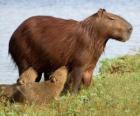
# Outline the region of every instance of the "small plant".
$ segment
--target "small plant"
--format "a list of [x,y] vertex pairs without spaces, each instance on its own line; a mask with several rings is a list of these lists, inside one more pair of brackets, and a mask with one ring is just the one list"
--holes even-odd
[[[136,70],[140,67],[140,63],[137,63],[139,62],[140,62],[140,57],[139,59],[140,55],[138,53],[137,55],[131,56],[125,56],[118,58],[110,59],[106,59],[102,61],[101,62],[101,66],[99,70],[99,72],[101,75],[110,74],[121,74],[130,73]],[[137,62],[136,61],[137,59]]]

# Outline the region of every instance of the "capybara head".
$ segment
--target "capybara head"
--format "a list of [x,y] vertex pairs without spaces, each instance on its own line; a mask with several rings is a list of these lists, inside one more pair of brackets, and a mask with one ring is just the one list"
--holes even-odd
[[50,76],[52,82],[56,83],[60,83],[64,84],[66,82],[68,74],[68,71],[66,67],[64,66],[63,66],[59,68]]
[[93,22],[95,26],[96,29],[100,29],[96,31],[100,33],[101,34],[105,34],[103,35],[107,37],[105,38],[110,38],[118,40],[123,42],[127,41],[130,37],[131,33],[133,29],[132,25],[126,21],[126,20],[119,16],[111,13],[106,12],[106,10],[104,9],[99,9],[99,11],[91,17],[92,19],[92,17],[96,18],[95,21],[97,22]]
[[22,73],[17,81],[18,84],[23,84],[21,85],[33,82],[35,82],[35,81],[37,77],[37,72],[31,67],[29,68]]
[[11,97],[16,91],[16,86],[18,85],[15,84],[11,85],[5,84],[1,84],[0,87],[0,95],[3,96],[3,95],[9,97]]

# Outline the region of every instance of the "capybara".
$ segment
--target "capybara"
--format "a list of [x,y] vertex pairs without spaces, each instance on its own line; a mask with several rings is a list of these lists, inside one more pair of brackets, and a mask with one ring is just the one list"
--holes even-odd
[[67,66],[70,74],[70,81],[66,84],[72,83],[72,90],[75,94],[79,88],[81,83],[83,82],[83,84],[89,86],[91,82],[92,74],[97,62],[105,47],[107,42],[110,38],[124,42],[129,39],[132,31],[132,25],[126,21],[126,20],[119,16],[105,11],[105,9],[99,9],[98,12],[80,21],[57,18],[50,16],[34,16],[29,18],[22,23],[16,30],[11,37],[9,44],[9,52],[13,60],[17,65],[19,72],[20,76],[24,71],[30,67],[34,68],[38,74],[37,81],[39,81],[42,73],[46,73],[45,74],[46,81],[51,73],[51,72],[55,71],[58,67],[63,66]]
[[15,84],[11,85],[7,84],[1,84],[0,87],[0,95],[5,95],[3,96],[11,97],[11,96],[15,94],[13,93],[15,93],[17,89],[15,88],[19,85]]
[[5,84],[0,84],[0,102],[4,103],[5,102],[9,101],[10,102],[14,102],[14,100],[12,96],[14,96],[15,95],[17,91],[17,87],[20,85],[16,84],[11,84],[13,85]]
[[31,67],[30,67],[27,69],[22,73],[17,81],[18,84],[25,84],[33,82],[35,82],[35,81],[37,77],[38,76],[36,71]]
[[15,84],[11,85],[1,85],[0,88],[2,88],[3,93],[2,94],[9,97],[10,101],[15,102],[26,103],[30,103],[45,104],[49,102],[53,99],[57,99],[62,91],[64,87],[64,85],[67,79],[67,75],[68,73],[67,68],[63,66],[58,69],[50,76],[50,80],[38,83],[37,82],[29,83],[22,85]]

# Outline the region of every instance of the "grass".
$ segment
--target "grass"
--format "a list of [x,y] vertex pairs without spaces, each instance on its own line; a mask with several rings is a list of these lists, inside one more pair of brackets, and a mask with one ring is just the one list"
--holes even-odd
[[93,85],[92,85],[87,89],[82,89],[77,96],[73,96],[69,94],[66,95],[61,97],[59,101],[54,101],[48,105],[40,106],[34,104],[32,105],[23,104],[25,105],[17,104],[1,103],[0,106],[0,116],[140,116],[140,54],[136,54],[138,55],[128,56],[124,56],[119,58],[111,59],[107,59],[101,62],[101,66],[99,74],[94,80],[95,81]]

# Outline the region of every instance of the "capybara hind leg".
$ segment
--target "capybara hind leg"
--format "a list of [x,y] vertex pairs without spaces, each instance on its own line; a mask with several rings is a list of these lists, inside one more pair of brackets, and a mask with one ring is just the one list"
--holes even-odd
[[83,74],[83,76],[82,81],[83,85],[87,87],[91,85],[92,77],[92,70],[86,70]]
[[35,82],[39,82],[41,80],[42,74],[43,73],[38,73],[38,75],[36,79],[35,78]]

